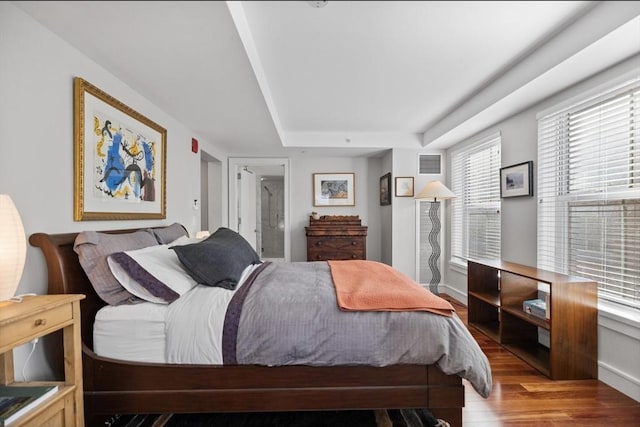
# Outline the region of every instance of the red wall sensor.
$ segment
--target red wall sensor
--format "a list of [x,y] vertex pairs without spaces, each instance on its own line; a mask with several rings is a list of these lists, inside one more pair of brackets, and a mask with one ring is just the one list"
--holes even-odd
[[193,153],[197,153],[198,151],[198,143],[197,139],[193,138],[192,137],[191,145],[191,149]]

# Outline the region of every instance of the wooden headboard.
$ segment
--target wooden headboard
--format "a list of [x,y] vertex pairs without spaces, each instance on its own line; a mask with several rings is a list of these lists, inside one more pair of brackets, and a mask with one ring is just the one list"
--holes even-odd
[[[97,311],[107,304],[95,292],[88,278],[79,262],[78,255],[73,251],[73,246],[78,233],[52,234],[36,233],[29,236],[29,242],[32,246],[40,248],[44,254],[48,271],[48,294],[82,294],[87,297],[81,301],[81,332],[83,344],[93,350],[93,324]],[[99,232],[114,234],[132,233],[140,229],[124,229],[120,230],[108,230]]]

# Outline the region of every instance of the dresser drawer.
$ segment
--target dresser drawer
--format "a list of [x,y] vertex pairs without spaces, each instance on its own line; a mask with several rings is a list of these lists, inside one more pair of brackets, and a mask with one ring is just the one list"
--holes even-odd
[[325,237],[309,237],[308,242],[309,248],[316,248],[322,250],[335,250],[339,251],[346,250],[348,251],[353,250],[364,250],[366,245],[365,239],[361,237],[342,237],[338,238],[334,237],[333,238]]
[[308,261],[337,260],[362,259],[366,259],[366,240],[362,237],[357,236],[353,237],[308,237],[307,257]]
[[339,251],[315,251],[311,250],[308,254],[308,261],[316,261],[339,260],[362,260],[366,259],[364,251],[355,251],[351,252]]

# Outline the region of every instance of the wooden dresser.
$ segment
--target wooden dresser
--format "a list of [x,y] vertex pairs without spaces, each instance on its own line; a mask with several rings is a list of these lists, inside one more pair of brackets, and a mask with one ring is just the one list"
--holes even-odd
[[355,259],[362,260],[366,259],[366,245],[367,227],[361,225],[361,221],[357,215],[352,216],[323,216],[316,220],[310,217],[309,222],[309,226],[305,227],[307,239],[307,261],[342,260],[348,260]]

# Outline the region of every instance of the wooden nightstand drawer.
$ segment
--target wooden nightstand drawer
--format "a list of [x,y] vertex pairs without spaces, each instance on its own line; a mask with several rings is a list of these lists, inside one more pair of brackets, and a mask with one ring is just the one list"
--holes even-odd
[[[84,427],[84,411],[82,377],[82,365],[80,323],[80,300],[84,299],[85,295],[60,294],[58,295],[48,295],[26,296],[19,302],[8,301],[0,302],[0,383],[16,387],[34,385],[58,385],[58,391],[17,419],[10,426],[19,427]],[[14,373],[13,349],[38,337],[46,336],[57,331],[62,332],[62,355],[64,359],[64,378],[63,382],[39,381],[15,381]]]
[[5,329],[0,337],[0,349],[10,346],[15,346],[29,341],[36,337],[42,336],[50,331],[59,329],[65,325],[72,323],[73,319],[72,308],[70,304],[65,304],[42,312],[36,313],[14,321],[11,326]]

